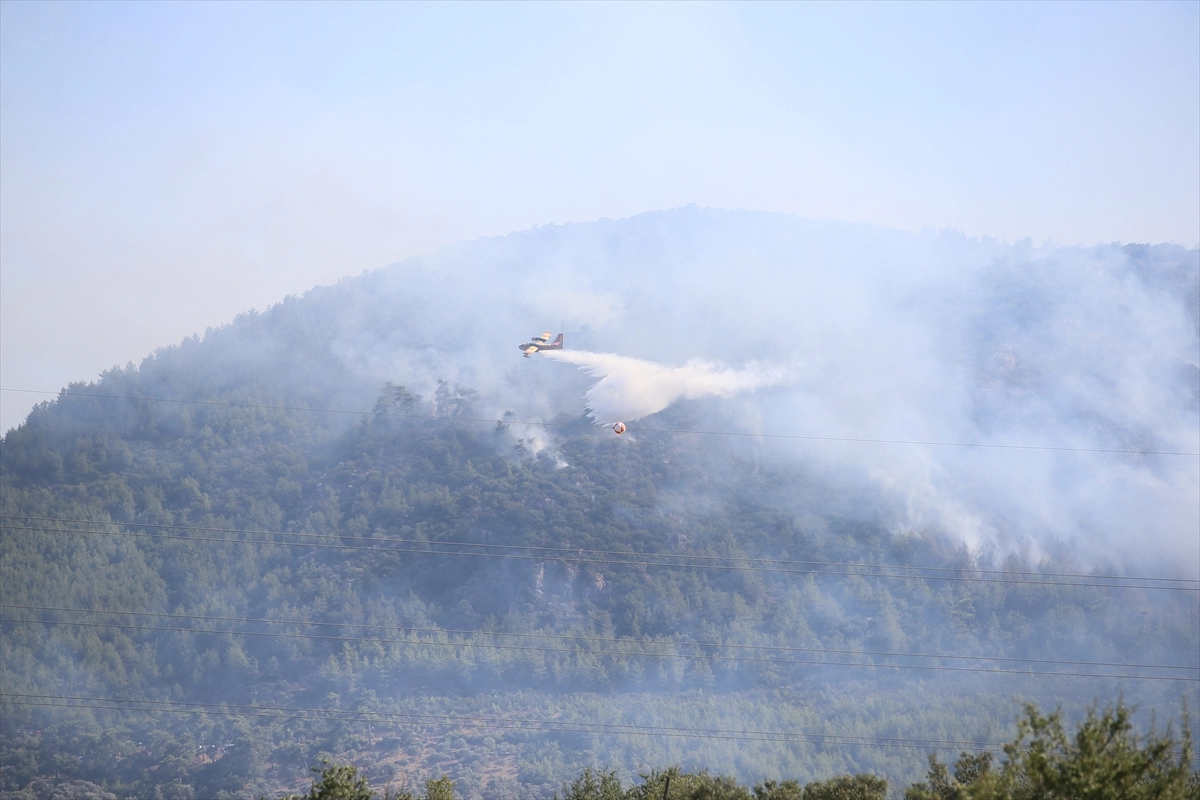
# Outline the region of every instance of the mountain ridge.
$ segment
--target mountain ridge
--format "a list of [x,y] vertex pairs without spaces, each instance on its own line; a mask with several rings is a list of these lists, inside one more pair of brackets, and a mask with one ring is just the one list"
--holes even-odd
[[[250,796],[294,786],[323,755],[354,760],[378,783],[396,768],[418,777],[450,772],[465,797],[547,796],[587,766],[614,767],[628,780],[644,764],[702,766],[753,781],[870,771],[903,782],[924,774],[918,751],[836,738],[857,735],[994,744],[1008,740],[1019,697],[1081,716],[1090,702],[1123,694],[1146,714],[1175,715],[1188,672],[1111,667],[1108,678],[1080,677],[1066,661],[1191,665],[1200,642],[1189,592],[1026,583],[1042,573],[1134,569],[1115,542],[1129,514],[1141,515],[1142,552],[1175,554],[1173,577],[1194,577],[1171,535],[1187,524],[1186,494],[1151,506],[1190,478],[1176,462],[1079,454],[952,454],[672,433],[701,427],[748,434],[803,430],[801,422],[827,432],[946,428],[960,434],[1064,436],[1074,443],[1170,443],[1185,434],[1195,315],[1186,296],[1199,254],[1180,248],[1063,250],[1030,263],[1016,247],[896,233],[846,243],[843,228],[747,215],[722,228],[723,214],[688,209],[625,224],[534,232],[513,242],[463,247],[319,288],[68,390],[0,441],[4,690],[73,706],[53,710],[5,697],[3,791],[15,791],[52,769],[121,793]],[[518,353],[524,327],[543,327],[556,304],[569,309],[567,347],[600,347],[670,364],[698,357],[734,364],[766,356],[798,368],[796,384],[732,398],[680,401],[619,437],[587,422],[581,400],[593,377]],[[598,724],[819,732],[831,743],[683,739],[608,732]],[[738,569],[787,561],[932,567],[901,579],[863,566],[791,572]],[[474,716],[542,720],[535,732],[454,722]],[[300,722],[244,716],[252,706],[306,709]],[[87,709],[83,697],[141,700]],[[998,569],[1012,584],[986,582],[980,569]],[[604,562],[577,549],[631,553]],[[199,717],[178,703],[216,704]],[[834,244],[839,258],[811,265]],[[69,766],[53,754],[81,753]]]

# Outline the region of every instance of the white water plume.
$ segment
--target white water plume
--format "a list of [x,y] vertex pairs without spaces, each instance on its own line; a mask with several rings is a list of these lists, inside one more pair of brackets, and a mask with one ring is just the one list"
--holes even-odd
[[680,399],[697,399],[710,396],[727,397],[779,384],[787,378],[786,370],[776,367],[766,367],[752,362],[742,369],[733,369],[717,363],[700,360],[691,360],[681,367],[671,367],[645,360],[606,353],[561,350],[543,352],[545,356],[576,365],[589,374],[601,378],[585,394],[586,407],[595,422],[602,425],[639,419],[661,411]]

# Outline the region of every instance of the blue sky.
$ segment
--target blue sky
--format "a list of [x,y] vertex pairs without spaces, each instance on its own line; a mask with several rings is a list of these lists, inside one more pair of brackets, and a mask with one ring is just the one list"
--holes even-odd
[[[687,204],[773,210],[908,229],[951,228],[973,235],[1061,242],[1168,241],[1195,247],[1200,239],[1200,3],[746,4],[27,3],[0,2],[0,379],[5,387],[56,389],[292,293],[464,239],[546,224],[614,217]],[[18,424],[35,398],[3,393],[0,428]]]

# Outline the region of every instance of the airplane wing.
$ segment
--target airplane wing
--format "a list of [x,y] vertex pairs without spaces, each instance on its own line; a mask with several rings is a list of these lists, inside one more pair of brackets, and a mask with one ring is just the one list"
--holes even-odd
[[549,341],[552,334],[550,331],[545,331],[541,335],[533,337],[533,342],[539,344],[544,344]]

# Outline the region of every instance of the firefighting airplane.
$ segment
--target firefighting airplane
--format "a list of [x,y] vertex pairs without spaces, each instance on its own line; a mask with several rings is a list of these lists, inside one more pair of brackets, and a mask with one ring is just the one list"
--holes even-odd
[[563,334],[559,333],[553,342],[549,342],[551,333],[547,331],[538,336],[534,336],[531,342],[522,343],[519,347],[524,353],[524,357],[528,358],[533,354],[542,350],[563,350]]

